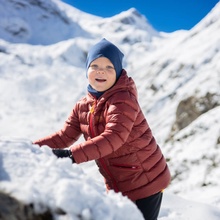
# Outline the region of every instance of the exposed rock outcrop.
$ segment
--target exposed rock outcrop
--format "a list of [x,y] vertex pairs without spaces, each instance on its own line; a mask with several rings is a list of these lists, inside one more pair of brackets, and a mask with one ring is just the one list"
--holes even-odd
[[199,117],[199,116],[216,107],[220,105],[220,99],[219,95],[216,94],[212,94],[208,92],[205,96],[201,97],[191,96],[186,99],[182,100],[179,104],[176,111],[176,118],[175,122],[172,127],[171,133],[171,137],[177,132],[181,130],[186,127]]
[[53,220],[53,217],[49,210],[46,211],[46,212],[39,214],[35,213],[34,210],[33,205],[31,204],[28,205],[24,204],[20,201],[15,198],[4,192],[0,191],[0,219],[3,220]]

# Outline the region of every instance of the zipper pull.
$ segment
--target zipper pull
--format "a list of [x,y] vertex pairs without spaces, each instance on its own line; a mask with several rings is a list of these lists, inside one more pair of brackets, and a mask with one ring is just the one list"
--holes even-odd
[[90,113],[93,114],[95,112],[96,102],[95,100],[94,102],[90,109]]

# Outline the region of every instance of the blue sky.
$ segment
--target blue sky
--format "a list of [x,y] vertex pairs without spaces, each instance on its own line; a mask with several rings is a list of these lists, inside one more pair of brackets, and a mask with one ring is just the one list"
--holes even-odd
[[158,31],[171,32],[177,30],[184,29],[188,30],[198,23],[216,4],[220,0],[103,0],[64,0],[63,1],[85,12],[103,17],[110,17],[128,9],[132,7],[136,8],[139,12],[145,16],[153,27]]

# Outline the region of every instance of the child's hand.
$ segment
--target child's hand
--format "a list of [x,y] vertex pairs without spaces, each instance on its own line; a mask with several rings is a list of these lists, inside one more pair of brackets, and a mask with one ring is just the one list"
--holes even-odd
[[71,150],[63,149],[52,149],[52,152],[59,158],[63,158],[68,157],[73,161],[71,162],[75,163],[75,161],[72,155],[72,154]]

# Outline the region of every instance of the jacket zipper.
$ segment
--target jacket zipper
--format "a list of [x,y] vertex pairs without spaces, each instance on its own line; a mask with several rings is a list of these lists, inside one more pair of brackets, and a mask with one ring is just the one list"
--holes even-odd
[[[111,173],[107,167],[105,162],[104,159],[100,158],[98,160],[101,164],[106,173],[109,175],[112,181],[114,190],[115,192],[119,192],[118,188],[116,184],[116,182]],[[94,113],[97,102],[97,100],[96,100],[90,110],[90,115],[89,122],[90,130],[92,138],[96,136],[95,133],[93,123],[94,120],[92,116]]]
[[120,168],[131,169],[139,169],[140,167],[136,165],[132,165],[122,164],[112,164],[112,166]]

